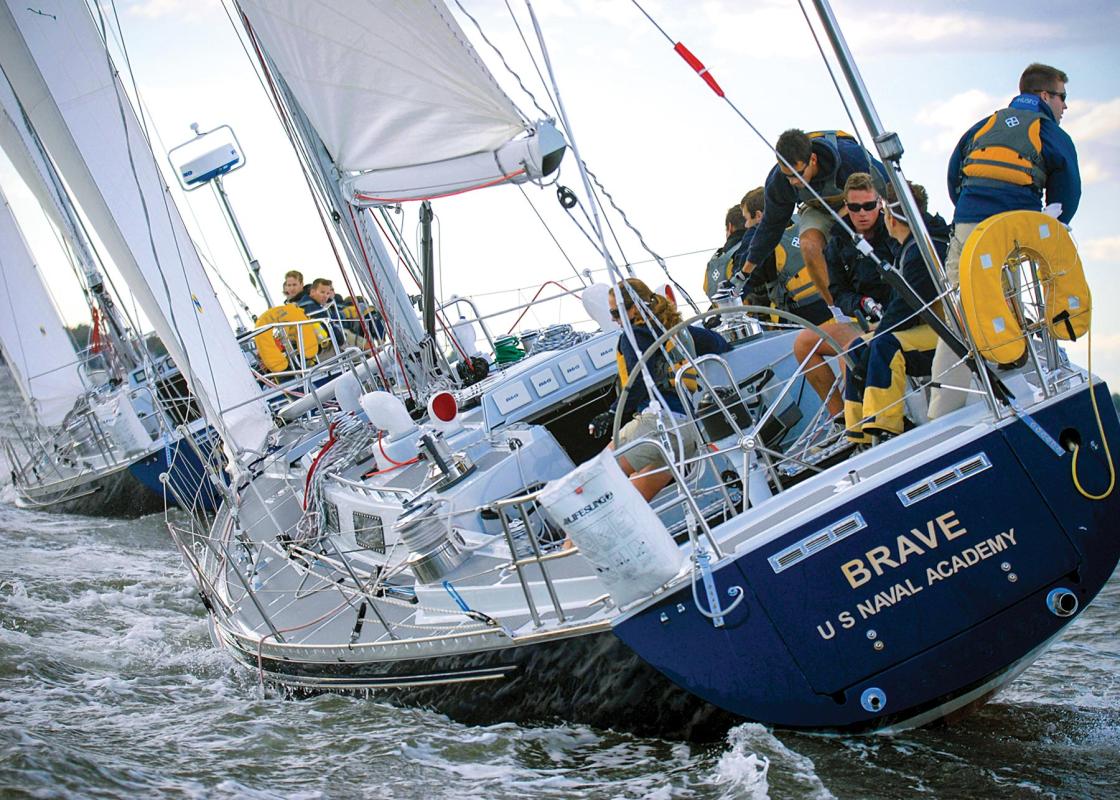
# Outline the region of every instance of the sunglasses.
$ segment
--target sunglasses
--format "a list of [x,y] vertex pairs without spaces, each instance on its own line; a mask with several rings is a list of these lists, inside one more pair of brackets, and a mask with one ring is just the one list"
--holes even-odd
[[861,203],[846,203],[847,208],[850,213],[855,213],[863,211],[868,212],[874,210],[877,206],[878,208],[880,201],[878,200]]
[[1062,102],[1066,102],[1067,96],[1067,92],[1055,92],[1048,90],[1044,90],[1046,93],[1059,98]]

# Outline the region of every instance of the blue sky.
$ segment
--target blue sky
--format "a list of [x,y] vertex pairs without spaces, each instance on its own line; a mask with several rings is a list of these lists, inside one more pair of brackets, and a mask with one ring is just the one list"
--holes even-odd
[[[965,128],[1014,96],[1019,73],[1030,60],[1053,64],[1069,72],[1069,107],[1063,125],[1077,143],[1085,184],[1081,207],[1073,223],[1094,295],[1094,368],[1120,390],[1120,324],[1114,312],[1120,300],[1120,241],[1112,201],[1120,171],[1120,3],[881,2],[844,2],[833,5],[885,126],[899,132],[907,152],[902,164],[909,178],[928,187],[933,209],[951,217],[944,182],[949,151]],[[674,276],[696,294],[708,252],[722,243],[722,214],[767,173],[773,158],[745,124],[680,61],[669,44],[631,3],[620,0],[538,0],[535,5],[581,153],[655,251],[669,258]],[[250,242],[275,293],[286,269],[337,278],[337,270],[287,144],[218,0],[117,0],[117,9],[137,83],[158,136],[168,148],[190,137],[189,124],[234,126],[248,157],[248,165],[225,184]],[[772,141],[785,128],[850,128],[797,4],[791,0],[743,2],[650,0],[642,4],[672,37],[683,42],[705,62],[737,107]],[[601,268],[601,262],[557,206],[551,188],[525,190],[565,249],[561,255],[517,188],[505,187],[436,203],[443,292],[486,295],[492,304],[528,297],[545,278],[571,276],[571,266]],[[228,281],[259,311],[209,191],[198,191],[189,196],[188,224]],[[537,96],[544,94],[502,0],[463,0]],[[508,77],[468,22],[463,25],[519,107],[532,116],[532,103]],[[647,257],[615,220],[625,255],[635,262]],[[69,317],[81,314],[78,304],[60,283],[56,296]],[[415,209],[406,208],[401,220],[408,239],[415,237]],[[583,194],[571,159],[560,180]],[[534,324],[560,321],[561,313],[541,312]],[[656,282],[657,270],[639,264],[638,275]],[[520,295],[489,295],[497,289],[522,289]],[[1083,364],[1085,347],[1078,343],[1071,351]],[[512,2],[525,26],[522,5]],[[50,242],[40,231],[32,240]]]

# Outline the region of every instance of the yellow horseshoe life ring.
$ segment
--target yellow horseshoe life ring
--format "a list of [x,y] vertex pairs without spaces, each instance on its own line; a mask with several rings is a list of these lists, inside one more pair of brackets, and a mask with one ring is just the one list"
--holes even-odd
[[292,347],[298,346],[307,364],[313,362],[319,351],[319,343],[315,329],[318,325],[304,324],[299,326],[295,323],[308,323],[309,319],[304,310],[293,304],[285,304],[268,309],[257,318],[256,324],[258,328],[279,323],[285,326],[267,329],[253,337],[262,366],[270,373],[280,372],[289,369],[290,365],[285,349],[279,340],[280,335],[286,337]]
[[1004,266],[1027,256],[1035,263],[1043,294],[1045,323],[1054,337],[1074,341],[1089,329],[1091,318],[1091,296],[1077,249],[1064,225],[1056,219],[1039,212],[1020,210],[994,215],[978,225],[965,242],[960,259],[960,288],[962,305],[968,326],[982,357],[1001,364],[1015,363],[1026,353],[1026,342],[1019,317],[1005,299]]

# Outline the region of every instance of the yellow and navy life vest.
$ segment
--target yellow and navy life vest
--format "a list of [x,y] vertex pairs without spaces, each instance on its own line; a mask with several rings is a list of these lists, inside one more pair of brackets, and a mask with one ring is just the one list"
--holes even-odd
[[280,337],[286,338],[290,347],[299,349],[308,365],[314,362],[320,348],[318,334],[319,325],[307,324],[299,325],[295,323],[308,323],[309,319],[304,310],[297,305],[289,303],[268,309],[257,318],[256,323],[257,328],[282,322],[284,327],[275,327],[257,334],[254,339],[261,364],[268,373],[283,372],[291,367]]
[[795,215],[792,223],[784,232],[780,243],[774,250],[775,268],[775,277],[765,283],[768,298],[775,307],[791,311],[807,305],[822,298],[808,270],[801,252],[797,228],[797,219]]
[[992,114],[978,130],[967,147],[962,162],[962,186],[999,186],[1009,184],[1020,186],[1031,186],[1040,192],[1045,185],[1046,174],[1042,156],[1041,127],[1043,114],[1036,111],[1012,108],[1004,108]]
[[[668,356],[669,365],[667,374],[659,374],[658,364],[664,365],[667,361],[653,356],[648,363],[652,369],[655,384],[659,389],[675,397],[676,377],[678,370],[696,359],[696,347],[691,334],[686,327],[661,345]],[[681,381],[687,392],[695,392],[699,384],[697,371],[692,366],[680,372]],[[625,386],[629,379],[629,371],[620,347],[616,353],[616,357],[621,385]]]
[[704,279],[704,290],[709,299],[713,298],[722,282],[730,279],[732,274],[734,257],[740,250],[747,237],[743,237],[729,248],[720,250],[710,258],[706,268]]

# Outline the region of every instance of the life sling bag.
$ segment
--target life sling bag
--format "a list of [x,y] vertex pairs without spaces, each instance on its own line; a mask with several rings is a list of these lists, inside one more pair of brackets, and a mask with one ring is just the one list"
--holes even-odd
[[1000,187],[1008,184],[1031,187],[1040,192],[1045,185],[1046,174],[1042,156],[1041,127],[1043,116],[1042,112],[1012,108],[1004,108],[992,114],[973,136],[966,149],[962,164],[962,186],[979,186]]
[[1005,298],[1005,286],[1018,280],[1011,271],[1028,267],[1021,263],[1024,255],[1034,262],[1043,292],[1042,321],[1054,337],[1072,342],[1089,330],[1091,318],[1091,297],[1079,255],[1066,227],[1057,220],[1040,212],[1017,210],[994,215],[978,225],[965,242],[960,259],[961,302],[969,329],[983,358],[1002,364],[1016,363],[1027,351],[1020,313]]
[[319,351],[319,341],[316,329],[321,326],[311,323],[304,310],[295,304],[285,304],[268,309],[257,318],[256,327],[260,328],[278,323],[283,323],[282,327],[274,327],[256,334],[254,340],[261,364],[267,372],[273,373],[288,370],[290,365],[286,350],[281,341],[281,337],[286,338],[290,348],[298,348],[307,364],[313,363]]

